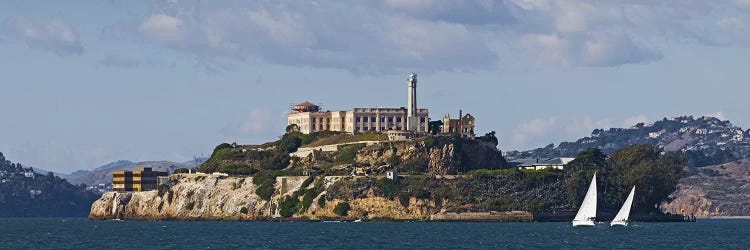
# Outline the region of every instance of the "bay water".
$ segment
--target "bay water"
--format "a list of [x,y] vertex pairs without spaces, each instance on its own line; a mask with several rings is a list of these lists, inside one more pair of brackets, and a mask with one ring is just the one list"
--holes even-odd
[[407,222],[236,222],[210,221],[91,221],[81,218],[68,219],[54,218],[37,219],[11,218],[0,220],[0,249],[262,249],[528,249],[739,249],[750,249],[750,220],[729,220],[713,219],[699,220],[694,223],[633,223],[628,227],[613,228],[606,224],[601,224],[594,228],[572,228],[569,223]]

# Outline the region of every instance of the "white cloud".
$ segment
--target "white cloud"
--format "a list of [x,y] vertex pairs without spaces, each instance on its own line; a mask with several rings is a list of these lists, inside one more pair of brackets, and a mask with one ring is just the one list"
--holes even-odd
[[546,10],[550,8],[550,4],[548,0],[511,0],[514,4],[525,10],[531,11],[536,10]]
[[238,142],[250,140],[248,138],[253,138],[257,139],[264,138],[268,139],[273,138],[282,131],[286,123],[285,115],[284,117],[277,116],[277,112],[272,112],[264,108],[253,108],[243,118],[233,120],[226,125],[218,132],[223,141],[234,141]]
[[184,33],[182,21],[178,18],[162,14],[156,14],[151,16],[142,22],[138,30],[148,39],[159,42],[168,43],[173,43],[182,41],[185,35]]
[[239,129],[241,132],[250,133],[255,133],[262,132],[269,128],[272,122],[272,118],[270,114],[266,111],[262,109],[254,109],[250,114],[248,118],[241,123]]
[[597,33],[595,34],[582,35],[546,34],[532,34],[523,36],[521,40],[524,45],[528,50],[532,51],[543,61],[564,65],[573,66],[579,65],[584,66],[610,66],[657,61],[664,57],[661,53],[654,49],[639,45],[628,36],[624,34],[611,34]]
[[567,33],[573,33],[585,31],[587,29],[592,18],[600,11],[590,4],[583,1],[555,1],[558,9],[552,10],[559,13],[553,16],[555,20],[554,26],[558,32]]
[[663,42],[698,42],[713,45],[750,46],[747,35],[714,28],[718,25],[737,28],[741,20],[728,19],[716,22],[715,10],[741,6],[748,0],[727,1],[670,0],[656,1],[530,0],[482,1],[438,0],[387,0],[380,2],[353,3],[346,1],[292,1],[288,2],[260,1],[161,1],[155,3],[151,12],[145,18],[107,27],[103,35],[123,39],[123,33],[135,33],[136,39],[151,42],[194,55],[198,62],[212,71],[230,68],[233,63],[257,60],[275,64],[342,69],[357,73],[371,74],[416,71],[468,71],[496,67],[500,57],[513,55],[501,55],[491,47],[503,44],[522,48],[511,52],[527,54],[542,62],[574,66],[606,67],[659,61],[665,56],[659,49]]
[[610,119],[605,119],[595,120],[590,117],[591,116],[587,116],[581,119],[574,119],[570,122],[566,128],[566,132],[571,136],[578,137],[586,136],[590,134],[594,129],[602,128],[606,129],[612,127],[612,123]]
[[649,120],[647,116],[643,114],[641,114],[637,115],[631,116],[625,119],[622,126],[627,128],[635,125],[639,123],[649,123]]
[[36,48],[50,51],[61,56],[74,55],[78,55],[82,54],[84,50],[76,31],[71,25],[60,19],[52,19],[45,22],[35,22],[24,17],[12,17],[4,20],[0,28],[0,37],[5,36],[25,44],[31,48]]
[[546,118],[539,118],[525,122],[521,123],[515,128],[512,136],[512,140],[515,145],[520,145],[527,146],[528,141],[534,138],[543,136],[547,134],[552,128],[556,126],[557,121],[557,117],[550,117]]

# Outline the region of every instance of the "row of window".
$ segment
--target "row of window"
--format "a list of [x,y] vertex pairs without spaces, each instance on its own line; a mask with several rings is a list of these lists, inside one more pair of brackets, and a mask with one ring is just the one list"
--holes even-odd
[[[363,126],[361,130],[360,131],[360,126],[356,126],[354,129],[355,132],[366,131],[386,131],[387,129],[386,130],[387,127],[380,127],[380,130],[377,130],[377,127]],[[389,127],[391,129],[396,130],[400,130],[404,129],[400,126],[395,126],[393,127]],[[421,123],[419,127],[422,128],[425,126],[425,123]]]
[[[356,122],[374,122],[377,120],[376,117],[372,116],[370,117],[356,117]],[[400,117],[387,117],[387,121],[390,122],[394,122],[394,118],[395,118],[395,122],[402,122],[402,117],[398,116]],[[426,122],[427,118],[423,117],[419,117],[419,121],[422,123]],[[381,117],[379,122],[386,122],[386,117]]]

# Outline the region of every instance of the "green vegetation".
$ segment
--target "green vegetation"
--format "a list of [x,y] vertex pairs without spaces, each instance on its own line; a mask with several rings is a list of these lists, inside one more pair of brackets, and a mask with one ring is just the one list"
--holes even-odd
[[595,172],[599,172],[599,178],[598,182],[601,183],[606,170],[606,155],[601,150],[594,148],[589,148],[589,149],[582,151],[575,159],[566,165],[565,176],[565,189],[572,206],[578,206],[582,202],[589,185],[591,178]]
[[475,138],[478,140],[487,142],[491,143],[496,146],[497,146],[499,142],[497,136],[496,138],[496,133],[495,131],[491,131],[483,136],[477,137]]
[[224,165],[219,168],[219,172],[226,173],[232,175],[252,175],[258,172],[258,170],[253,167],[249,164],[242,162],[238,162],[240,163],[231,163],[227,165]]
[[[316,179],[314,176],[311,176],[305,180],[300,187],[300,189],[296,191],[290,196],[286,196],[280,200],[279,205],[280,213],[283,217],[288,218],[292,216],[296,213],[305,211],[311,206],[313,201],[323,190],[323,178],[318,179],[318,180],[312,188],[305,188],[308,186]],[[300,202],[299,197],[302,196],[302,200]],[[321,198],[323,200],[323,204],[325,204],[325,200]]]
[[270,200],[275,190],[274,186],[276,182],[276,177],[282,174],[280,171],[262,171],[258,173],[253,177],[253,182],[257,187],[255,193],[262,199],[268,201]]
[[643,211],[657,211],[655,207],[667,198],[669,194],[675,191],[679,179],[683,176],[686,163],[685,159],[671,154],[664,154],[656,147],[649,145],[632,145],[613,152],[608,159],[599,149],[589,149],[584,151],[573,161],[568,164],[565,176],[565,188],[573,205],[578,205],[582,201],[591,178],[596,171],[597,175],[597,183],[602,195],[602,206],[611,209],[617,209],[629,192],[632,186],[636,186],[638,193],[634,202],[634,208]]
[[511,175],[516,174],[521,171],[516,168],[512,168],[508,169],[501,169],[495,170],[483,169],[473,170],[468,173],[469,175],[476,176],[488,176],[507,175]]
[[338,149],[338,154],[336,157],[335,162],[341,164],[350,164],[354,163],[354,160],[357,152],[366,146],[367,145],[363,143],[361,144],[356,144],[340,145]]
[[295,197],[285,196],[279,204],[279,212],[282,217],[287,218],[288,218],[295,214],[300,209],[300,205],[299,200]]
[[424,138],[424,140],[425,146],[428,148],[432,148],[438,145],[438,143],[435,138],[434,136],[430,135]]
[[313,175],[310,176],[306,179],[303,182],[300,187],[301,188],[306,188],[315,180],[315,176]]
[[380,133],[370,133],[352,134],[329,132],[317,132],[309,134],[314,138],[309,144],[305,143],[304,145],[307,147],[313,147],[346,143],[351,143],[365,141],[388,141],[387,135]]
[[325,197],[320,197],[317,202],[318,206],[321,208],[325,207],[326,203],[326,201]]
[[427,169],[429,161],[430,160],[425,157],[423,157],[419,156],[421,157],[416,157],[410,158],[401,162],[399,166],[399,170],[405,172],[411,173],[414,174],[419,173],[423,173],[427,172]]
[[311,189],[306,189],[303,196],[302,203],[301,211],[306,211],[311,205],[314,199],[318,196],[320,192],[319,193],[318,189],[313,188]]
[[291,159],[289,153],[296,151],[302,144],[304,135],[299,132],[293,130],[284,134],[278,141],[258,146],[250,146],[246,147],[242,146],[232,145],[225,143],[218,145],[214,150],[210,158],[195,170],[203,172],[221,172],[236,175],[254,175],[259,172],[266,170],[280,170],[288,167]]
[[686,159],[668,154],[662,154],[662,151],[650,145],[634,145],[614,152],[610,157],[608,161],[609,168],[605,190],[607,190],[606,197],[613,204],[621,204],[627,196],[632,186],[636,186],[639,194],[634,201],[634,207],[645,210],[652,209],[666,199],[669,195],[675,191],[679,179],[683,177],[684,172],[684,168],[687,164]]
[[334,213],[340,216],[347,216],[349,211],[351,208],[350,204],[346,202],[339,202],[336,206],[333,211]]
[[376,185],[375,186],[379,192],[382,196],[383,197],[390,199],[394,199],[398,194],[401,190],[401,188],[398,182],[390,179],[385,178],[381,178],[376,181]]
[[248,214],[249,212],[248,208],[247,207],[243,207],[240,209],[240,213],[244,214]]
[[179,168],[174,170],[173,174],[177,174],[188,173],[190,172],[189,169],[185,168]]
[[388,157],[387,162],[388,165],[393,166],[399,166],[401,162],[401,160],[398,154],[396,153],[397,151],[394,147],[392,150],[392,154]]
[[306,134],[301,136],[301,141],[302,145],[308,145],[312,143],[321,139],[328,138],[334,136],[343,134],[341,132],[331,131],[318,131],[320,132],[309,133],[311,134]]
[[408,207],[410,199],[411,196],[407,193],[399,193],[398,196],[399,202],[402,206],[407,207]]

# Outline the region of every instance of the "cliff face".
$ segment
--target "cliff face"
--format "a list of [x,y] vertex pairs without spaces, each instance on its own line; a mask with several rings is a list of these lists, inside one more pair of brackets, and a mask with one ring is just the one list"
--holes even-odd
[[[278,198],[295,193],[307,177],[277,177],[276,192],[270,202],[263,200],[255,194],[256,187],[252,182],[252,178],[181,175],[174,175],[171,180],[172,184],[168,190],[124,193],[110,192],[103,194],[101,198],[93,203],[89,217],[91,219],[175,220],[258,220],[280,218],[278,207]],[[291,219],[309,219],[314,220],[330,218],[341,219],[359,219],[364,218],[373,219],[384,218],[396,220],[413,220],[428,219],[435,209],[429,202],[413,200],[405,207],[398,202],[378,197],[350,200],[351,209],[347,216],[336,215],[333,210],[340,200],[329,201],[322,207],[317,204],[318,196],[306,212],[294,215]],[[328,186],[336,181],[338,177],[327,177],[325,181]]]
[[443,175],[469,171],[477,169],[500,169],[505,167],[506,163],[500,151],[490,144],[475,140],[452,140],[445,138],[433,138],[429,140],[400,141],[389,143],[383,143],[366,147],[357,152],[355,161],[360,164],[376,166],[392,163],[394,155],[401,166],[407,170],[418,172],[424,172]]
[[[274,194],[268,202],[255,195],[256,186],[252,182],[252,178],[204,176],[182,174],[172,176],[169,187],[157,191],[121,193],[113,192],[106,193],[92,205],[89,219],[165,220],[267,220],[271,219],[312,220],[480,220],[507,221],[527,221],[532,219],[530,213],[519,212],[497,213],[462,213],[446,212],[445,205],[451,200],[443,199],[439,200],[422,197],[409,196],[390,199],[377,195],[373,189],[361,190],[363,196],[343,198],[338,195],[330,194],[332,185],[342,181],[343,186],[359,177],[335,177],[316,178],[315,187],[321,187],[322,192],[316,194],[307,209],[302,209],[287,218],[281,217],[282,197],[298,197],[299,191],[305,192],[303,185],[307,176],[277,177]],[[347,213],[336,213],[336,206],[343,203],[350,205]],[[318,202],[327,197],[327,202]]]
[[193,220],[230,220],[253,219],[260,217],[268,217],[270,205],[255,194],[255,186],[250,178],[223,178],[212,176],[201,176],[176,175],[171,178],[171,188],[157,191],[123,193],[111,192],[103,194],[101,198],[93,203],[89,219],[111,219],[115,218],[128,219],[156,220],[160,219]]
[[674,199],[670,202],[666,203],[662,206],[665,211],[678,213],[684,210],[684,214],[702,217],[713,216],[745,216],[750,215],[750,158],[713,166],[695,169],[696,172],[680,181],[677,191],[670,196]]

